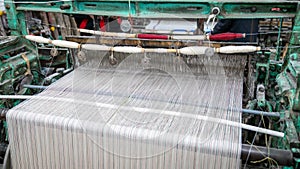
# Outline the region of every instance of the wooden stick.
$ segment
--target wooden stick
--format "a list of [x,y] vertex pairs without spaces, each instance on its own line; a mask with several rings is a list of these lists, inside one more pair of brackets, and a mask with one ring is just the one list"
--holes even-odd
[[74,17],[72,16],[70,16],[70,21],[71,27],[73,34],[73,35],[80,36],[80,34],[77,30],[77,24]]
[[55,17],[53,13],[49,12],[48,14],[49,22],[52,27],[54,27],[54,30],[52,30],[53,32],[53,37],[56,39],[58,39],[59,36],[58,31],[55,26],[57,25]]
[[[205,35],[176,35],[170,36],[166,35],[145,34],[135,34],[123,33],[107,32],[97,31],[85,29],[78,29],[79,32],[93,34],[93,35],[97,35],[109,37],[113,37],[128,38],[133,38],[150,39],[163,39],[184,40],[203,40],[205,39]],[[146,36],[148,35],[148,37]],[[155,38],[156,37],[158,38]]]
[[47,27],[49,27],[49,23],[48,19],[47,14],[46,12],[40,12],[41,20],[42,20],[42,24],[46,26]]
[[67,34],[66,30],[66,26],[64,22],[63,17],[61,13],[54,13],[56,20],[57,23],[60,27],[60,32],[63,39],[65,39],[65,38]]
[[71,24],[69,15],[63,14],[63,20],[66,27],[66,34],[68,35],[72,35]]

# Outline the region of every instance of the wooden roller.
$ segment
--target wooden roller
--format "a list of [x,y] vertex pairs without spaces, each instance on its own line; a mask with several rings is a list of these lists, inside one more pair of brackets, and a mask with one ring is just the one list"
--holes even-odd
[[62,40],[53,40],[51,43],[56,46],[62,47],[71,48],[75,49],[80,48],[80,44],[75,42],[68,41]]
[[92,34],[95,35],[105,36],[112,37],[128,38],[134,38],[137,36],[134,34],[123,33],[107,32],[98,31],[83,29],[78,29],[79,32]]
[[79,32],[93,34],[93,35],[97,35],[109,37],[113,37],[128,38],[132,38],[149,39],[157,39],[166,40],[170,39],[177,40],[205,40],[205,36],[204,35],[200,35],[180,36],[178,35],[172,36],[157,34],[136,34],[122,33],[108,32],[98,31],[83,29],[78,29]]
[[113,46],[113,50],[114,52],[127,53],[144,53],[144,48],[136,47],[119,46],[118,46],[114,47]]
[[84,44],[80,47],[83,49],[89,50],[104,51],[108,51],[112,50],[113,47],[108,46],[104,45],[90,44]]
[[80,48],[88,50],[110,51],[118,52],[123,53],[142,53],[146,52],[151,53],[178,53],[186,55],[201,55],[205,54],[208,56],[212,55],[214,52],[219,53],[229,54],[240,53],[248,53],[258,51],[262,50],[261,49],[261,47],[257,46],[226,46],[218,48],[213,49],[209,47],[201,46],[196,46],[186,47],[179,49],[168,49],[156,48],[148,49],[137,47],[122,46],[110,47],[105,45],[87,44],[81,45],[78,43],[69,41],[61,40],[50,40],[46,38],[39,36],[26,35],[25,38],[32,41],[39,43],[45,43],[52,44],[56,46],[77,49],[81,49]]
[[260,51],[261,49],[261,47],[253,46],[223,46],[225,47],[215,48],[215,52],[218,53],[230,54],[239,53],[247,53],[251,52]]
[[41,36],[26,35],[24,37],[29,40],[32,41],[39,43],[47,43],[47,44],[51,43],[51,40],[43,37]]
[[179,34],[182,35],[192,35],[195,33],[192,31],[179,31],[173,30],[175,31],[170,30],[172,31],[168,30],[159,30],[147,29],[144,29],[140,30],[137,31],[141,31],[143,33],[150,33],[154,34],[152,33],[161,34],[169,34],[176,35],[174,34],[179,35]]
[[177,51],[177,49],[171,49],[157,48],[146,48],[143,50],[147,53],[176,53]]
[[182,36],[171,36],[171,39],[176,40],[205,40],[206,37],[203,35],[198,35],[186,36],[180,35]]
[[209,47],[199,46],[193,46],[189,47],[186,47],[179,49],[179,53],[186,55],[204,55],[206,50],[210,48]]

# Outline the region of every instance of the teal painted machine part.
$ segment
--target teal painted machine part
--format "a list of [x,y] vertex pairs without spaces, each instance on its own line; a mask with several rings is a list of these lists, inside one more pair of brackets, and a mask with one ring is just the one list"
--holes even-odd
[[[32,1],[32,3],[22,3],[22,1],[5,1],[5,4],[10,27],[13,35],[26,34],[26,30],[25,17],[23,11],[33,11],[56,12],[70,14],[81,14],[102,15],[143,18],[207,18],[213,7],[219,7],[221,11],[219,18],[257,18],[294,17],[297,15],[298,1],[279,0],[275,1],[267,0],[250,0],[244,3],[231,0],[217,0],[213,1],[205,0],[198,1],[194,0],[184,1],[175,0],[167,1],[153,0],[149,1],[133,0],[129,1],[121,0],[115,1],[111,0],[99,1],[94,0],[86,1],[74,0],[76,1],[64,1],[52,3],[41,3],[44,1]],[[271,11],[274,7],[282,9],[281,11]]]

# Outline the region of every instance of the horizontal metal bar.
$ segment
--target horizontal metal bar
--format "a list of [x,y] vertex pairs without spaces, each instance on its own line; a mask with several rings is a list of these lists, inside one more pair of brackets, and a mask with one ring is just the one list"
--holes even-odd
[[24,84],[23,86],[24,88],[37,89],[42,89],[42,90],[47,88],[47,86],[33,85]]
[[294,161],[292,152],[288,150],[277,149],[273,148],[269,148],[260,146],[252,145],[242,144],[242,149],[241,156],[242,160],[254,161],[258,161],[263,159],[267,157],[274,160],[278,165],[283,166],[292,166]]
[[246,109],[242,109],[242,113],[253,114],[266,116],[273,117],[280,117],[280,113],[278,112],[267,112],[255,110]]
[[97,106],[97,107],[114,109],[121,110],[119,109],[126,110],[134,111],[138,110],[145,111],[145,110],[150,111],[157,114],[169,116],[186,118],[198,120],[203,120],[218,124],[222,124],[230,126],[248,130],[257,132],[274,136],[282,138],[283,136],[284,138],[284,133],[273,130],[268,129],[237,122],[218,118],[200,115],[194,114],[185,113],[176,111],[163,111],[156,109],[151,109],[136,107],[121,106],[119,105],[109,104],[97,102],[91,102],[84,100],[74,100],[74,98],[64,98],[56,97],[40,96],[34,95],[36,96],[22,95],[0,95],[0,99],[29,99],[44,100],[53,101],[70,102],[76,104],[78,103],[93,106]]

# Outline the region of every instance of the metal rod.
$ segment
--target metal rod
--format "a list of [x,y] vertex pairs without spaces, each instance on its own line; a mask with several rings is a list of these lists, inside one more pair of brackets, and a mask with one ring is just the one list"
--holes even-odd
[[23,86],[24,88],[37,89],[46,89],[47,87],[47,86],[33,85],[24,84]]
[[280,51],[279,44],[280,46],[279,42],[280,44],[281,31],[283,22],[283,18],[280,18],[280,26],[278,32],[277,42],[276,53],[276,60],[279,61],[280,57]]
[[269,148],[260,146],[252,145],[242,144],[242,149],[241,156],[242,160],[246,160],[249,153],[249,160],[252,161],[258,161],[268,157],[274,160],[281,166],[292,166],[293,164],[293,156],[292,152],[288,150],[284,150],[273,148]]
[[84,104],[93,106],[97,106],[105,108],[129,110],[137,110],[146,111],[144,110],[150,111],[153,113],[162,114],[172,116],[188,118],[207,121],[220,124],[228,125],[248,130],[266,134],[278,137],[284,137],[284,133],[268,129],[258,127],[246,124],[218,118],[200,115],[196,114],[192,114],[174,111],[163,111],[156,109],[151,109],[136,107],[121,106],[119,105],[110,104],[95,102],[91,102],[84,100],[76,100],[69,98],[50,97],[44,96],[39,96],[17,95],[0,95],[0,99],[38,99],[43,100],[68,102]]
[[246,109],[242,109],[242,113],[253,114],[266,116],[273,117],[280,117],[280,113],[278,112],[267,112],[255,110]]
[[[246,109],[242,109],[242,113],[251,114],[260,115],[272,117],[280,117],[280,113],[278,112],[269,112],[254,110]],[[32,85],[23,85],[24,88],[39,89],[46,89],[47,87],[48,86]]]

